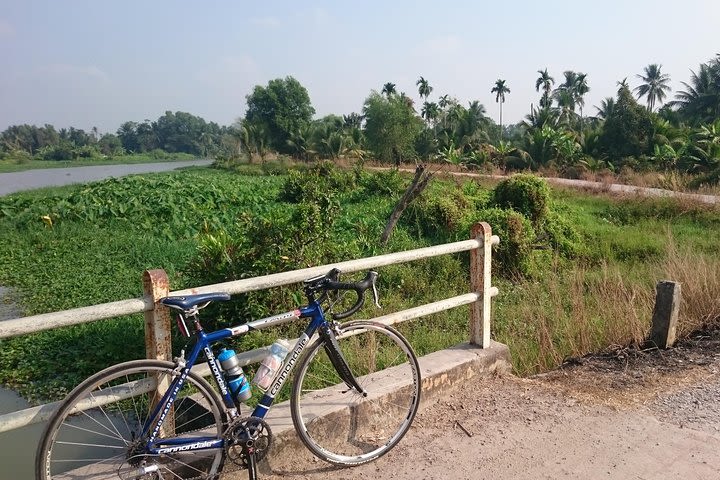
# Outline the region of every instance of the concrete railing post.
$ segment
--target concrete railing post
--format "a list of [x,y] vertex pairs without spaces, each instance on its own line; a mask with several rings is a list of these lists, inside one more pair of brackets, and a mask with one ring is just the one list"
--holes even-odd
[[[146,358],[156,360],[163,360],[170,361],[172,357],[171,332],[171,321],[168,309],[157,302],[162,298],[168,296],[170,290],[168,277],[165,271],[161,269],[154,269],[143,272],[143,284],[145,296],[150,298],[154,305],[153,310],[145,311],[145,332]],[[157,379],[156,394],[153,399],[153,403],[157,404],[170,386],[170,380],[167,375]],[[161,431],[165,435],[170,435],[175,430],[174,419],[174,409],[168,412]]]
[[497,293],[497,289],[491,286],[491,260],[492,246],[499,243],[499,237],[493,236],[490,225],[484,221],[474,225],[471,230],[471,237],[479,242],[479,247],[470,251],[470,268],[471,290],[479,295],[480,299],[471,305],[470,316],[470,343],[487,349],[490,345],[491,299]]
[[675,344],[680,301],[681,303],[681,284],[671,281],[659,281],[656,287],[656,299],[652,319],[652,327],[649,341],[659,348],[666,348],[671,347]]
[[161,269],[147,270],[143,273],[143,283],[145,296],[151,298],[154,304],[154,309],[145,312],[145,330],[146,358],[150,359],[171,360],[172,355],[171,336],[171,322],[168,309],[157,302],[162,298],[168,296],[170,291],[169,286],[169,280],[165,271]]

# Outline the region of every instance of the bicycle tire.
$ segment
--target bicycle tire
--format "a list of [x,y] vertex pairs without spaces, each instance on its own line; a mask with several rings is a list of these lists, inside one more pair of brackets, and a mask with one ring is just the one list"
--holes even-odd
[[338,344],[344,358],[357,381],[365,391],[365,396],[348,387],[334,367],[327,351],[328,345],[321,337],[310,346],[299,362],[290,402],[292,419],[300,439],[316,456],[330,463],[340,465],[357,465],[375,460],[389,451],[401,440],[410,427],[419,407],[421,388],[420,370],[417,358],[410,344],[398,331],[379,322],[355,321],[341,325],[339,329]]
[[[150,405],[160,400],[154,387],[157,381],[171,382],[175,363],[156,360],[137,360],[114,365],[88,378],[74,389],[54,413],[43,434],[36,456],[36,478],[43,480],[55,480],[77,478],[109,479],[128,478],[215,478],[222,468],[225,455],[224,449],[168,453],[154,456],[144,455],[138,435],[151,412]],[[159,438],[180,437],[184,438],[203,437],[223,438],[225,409],[219,396],[209,383],[191,371],[172,406],[172,415],[166,416]],[[123,395],[122,387],[117,387],[130,382],[146,391],[136,396]],[[157,474],[138,475],[139,468],[152,466],[158,470]],[[88,401],[96,405],[84,409],[79,406]],[[174,429],[171,436],[162,430]]]

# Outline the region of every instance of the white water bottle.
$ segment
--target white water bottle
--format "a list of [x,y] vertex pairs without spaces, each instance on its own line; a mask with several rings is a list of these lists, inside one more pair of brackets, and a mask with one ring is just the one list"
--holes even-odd
[[264,358],[253,379],[252,383],[265,392],[270,387],[275,376],[280,369],[283,363],[285,357],[289,351],[290,347],[290,343],[286,340],[278,339],[270,347],[270,354]]

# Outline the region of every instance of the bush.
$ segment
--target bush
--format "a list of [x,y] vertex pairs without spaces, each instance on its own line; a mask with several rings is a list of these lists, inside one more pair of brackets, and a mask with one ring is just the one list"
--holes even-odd
[[368,194],[375,195],[400,196],[406,187],[406,181],[396,168],[390,170],[380,171],[367,175],[362,175],[360,181],[362,186]]
[[[333,262],[345,256],[346,246],[334,236],[333,228],[339,213],[339,206],[333,197],[324,196],[316,201],[303,201],[298,204],[273,210],[265,216],[242,215],[230,228],[207,232],[199,237],[199,253],[190,263],[185,271],[194,284],[209,284],[299,269]],[[270,291],[251,292],[240,296],[237,301],[217,304],[205,318],[218,318],[220,323],[212,324],[213,329],[224,326],[223,319],[258,318],[300,302],[293,295],[298,289],[281,288]]]
[[[502,276],[514,277],[531,276],[533,272],[532,261],[533,248],[536,238],[536,233],[530,221],[523,215],[517,211],[492,208],[480,212],[478,218],[470,222],[484,221],[490,224],[493,234],[499,236],[501,241],[493,255],[493,265]],[[469,231],[470,223],[465,228]]]
[[340,170],[330,162],[320,162],[307,169],[290,171],[280,193],[281,200],[293,203],[299,203],[305,201],[316,201],[325,197],[331,197],[351,190],[355,185],[355,177],[353,173]]
[[550,190],[546,182],[542,179],[530,174],[518,174],[500,182],[494,189],[492,199],[492,204],[500,208],[510,208],[530,218],[533,223],[536,227],[544,220],[548,212],[548,208],[550,195]]
[[552,249],[565,257],[572,258],[580,254],[583,249],[580,236],[575,228],[567,218],[555,212],[549,212],[543,225],[543,229],[542,236],[544,236]]
[[465,219],[474,213],[473,202],[460,189],[454,189],[449,191],[425,193],[418,201],[414,202],[408,207],[407,222],[414,222],[420,234],[439,235],[445,235],[451,238],[459,236],[467,237],[469,231],[461,231],[465,224]]

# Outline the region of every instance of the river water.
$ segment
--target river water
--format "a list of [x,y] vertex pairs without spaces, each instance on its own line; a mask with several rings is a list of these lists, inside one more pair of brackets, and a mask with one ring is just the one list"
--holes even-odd
[[209,166],[213,160],[192,160],[184,161],[121,165],[108,165],[62,168],[40,169],[0,174],[0,196],[6,195],[20,191],[52,186],[58,186],[95,181],[113,177],[119,177],[132,174],[160,172],[167,171],[189,166]]
[[[111,177],[119,177],[132,174],[160,172],[190,166],[206,166],[211,164],[212,160],[196,160],[190,161],[124,165],[112,165],[32,170],[0,174],[0,196],[26,190],[52,186],[58,186],[95,181]],[[6,432],[0,434],[0,480],[21,480],[34,478],[34,464],[35,452],[45,425],[42,423]],[[26,408],[30,405],[13,391],[0,387],[0,415]],[[0,320],[19,317],[21,314],[10,301],[11,293],[9,289],[0,286]]]
[[[34,479],[34,465],[35,451],[39,442],[42,431],[45,427],[45,423],[28,426],[0,434],[0,448],[2,461],[0,463],[0,480],[6,480]],[[28,403],[14,392],[0,387],[0,415],[29,407]]]

